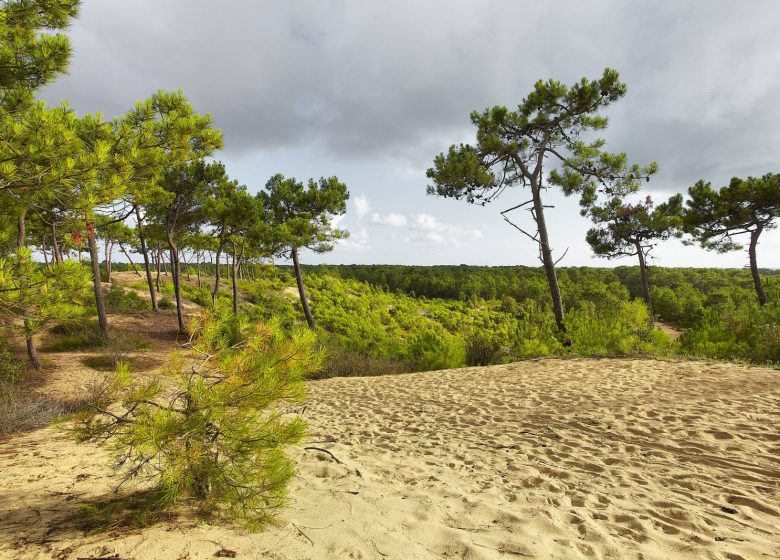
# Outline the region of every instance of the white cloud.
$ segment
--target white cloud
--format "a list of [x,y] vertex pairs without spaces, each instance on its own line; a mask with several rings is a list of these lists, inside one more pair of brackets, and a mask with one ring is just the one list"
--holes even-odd
[[343,221],[345,217],[345,214],[339,214],[341,215],[336,215],[331,217],[330,222],[331,227],[336,228],[338,228]]
[[378,213],[373,213],[371,219],[372,223],[394,227],[402,227],[407,225],[408,221],[405,215],[392,212],[386,215],[381,215]]
[[431,242],[435,244],[444,244],[446,243],[457,246],[465,242],[481,239],[484,235],[480,229],[469,227],[463,227],[445,223],[440,221],[435,217],[427,214],[421,213],[412,216],[411,233],[407,240],[410,241],[424,241]]
[[336,245],[344,249],[351,251],[362,251],[370,248],[369,241],[369,235],[366,227],[361,227],[359,230],[350,232],[350,236],[348,238],[337,241]]
[[358,221],[362,221],[363,218],[369,214],[371,210],[371,206],[368,200],[365,195],[361,194],[355,198],[353,203],[355,210],[356,216]]

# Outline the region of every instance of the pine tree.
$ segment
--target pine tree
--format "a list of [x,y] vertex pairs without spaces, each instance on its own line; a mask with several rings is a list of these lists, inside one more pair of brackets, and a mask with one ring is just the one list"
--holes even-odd
[[673,196],[666,202],[654,207],[652,200],[648,195],[643,203],[633,204],[626,203],[619,197],[615,197],[602,206],[594,205],[582,211],[590,216],[596,226],[587,232],[586,239],[596,255],[610,259],[625,256],[637,256],[639,260],[641,284],[643,297],[648,309],[652,310],[647,262],[648,255],[659,241],[682,236],[682,214],[683,208],[682,195],[678,194]]
[[[625,95],[626,89],[615,70],[606,69],[600,79],[589,81],[584,78],[570,87],[553,80],[536,82],[533,91],[512,112],[502,105],[471,113],[471,120],[477,129],[477,142],[475,146],[463,144],[451,146],[446,154],[439,154],[426,174],[434,183],[428,187],[428,194],[465,200],[470,203],[484,205],[496,199],[508,188],[530,188],[531,199],[502,212],[504,219],[538,245],[540,259],[545,269],[558,331],[565,331],[563,306],[549,238],[542,192],[550,186],[559,186],[566,195],[580,193],[582,206],[592,204],[600,190],[612,195],[619,195],[638,190],[640,180],[657,171],[655,163],[645,167],[628,164],[625,154],[612,154],[604,151],[604,139],[589,139],[590,132],[605,129],[608,119],[597,113]],[[537,231],[531,235],[508,219],[507,213],[528,206]]]
[[[306,426],[301,418],[284,412],[285,408],[301,402],[304,396],[304,377],[320,368],[322,357],[313,334],[300,328],[287,338],[276,327],[259,324],[250,325],[244,316],[235,316],[228,307],[218,307],[197,317],[190,324],[196,365],[182,356],[175,356],[164,377],[134,382],[126,366],[120,366],[114,379],[99,392],[95,407],[80,414],[77,420],[77,433],[84,440],[107,440],[114,445],[119,464],[125,467],[125,480],[142,475],[155,479],[165,504],[172,504],[184,497],[194,498],[206,512],[226,510],[253,526],[263,522],[284,503],[286,485],[294,473],[292,464],[285,456],[285,448],[301,440]],[[119,408],[111,406],[118,398],[122,400]],[[176,388],[168,387],[169,379],[176,382]]]
[[278,173],[266,183],[264,191],[260,191],[257,196],[267,211],[276,240],[274,244],[278,246],[277,255],[291,256],[302,306],[307,323],[312,330],[316,328],[305,291],[303,276],[299,260],[299,249],[304,248],[320,253],[332,250],[334,241],[345,238],[349,235],[348,231],[332,227],[332,218],[345,213],[347,200],[349,196],[346,185],[338,181],[338,177],[320,178],[318,182],[311,178],[306,185],[292,178],[286,178]]
[[689,198],[684,216],[685,231],[704,248],[724,252],[740,249],[742,245],[734,237],[749,234],[749,265],[759,303],[763,307],[767,302],[767,297],[762,284],[757,262],[757,248],[760,237],[764,231],[775,228],[777,219],[780,214],[780,174],[769,174],[758,178],[750,177],[746,179],[732,178],[729,184],[715,191],[710,184],[700,180],[688,190]]

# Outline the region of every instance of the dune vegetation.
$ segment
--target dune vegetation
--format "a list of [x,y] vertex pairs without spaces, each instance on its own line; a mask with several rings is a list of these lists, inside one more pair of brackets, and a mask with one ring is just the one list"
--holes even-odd
[[[408,454],[417,476],[392,483],[429,484],[432,493],[470,473],[483,487],[466,491],[481,513],[471,521],[503,528],[483,546],[502,555],[533,556],[533,546],[508,539],[521,519],[490,504],[484,493],[506,485],[494,498],[506,506],[524,497],[540,507],[607,510],[612,503],[626,510],[566,519],[592,542],[606,521],[651,558],[666,552],[641,549],[649,534],[660,540],[684,530],[702,533],[719,522],[708,506],[695,520],[681,513],[683,467],[670,467],[668,481],[654,475],[632,454],[673,464],[675,453],[701,467],[713,486],[730,476],[721,458],[740,426],[681,394],[696,388],[686,360],[711,384],[732,391],[752,369],[702,361],[725,361],[758,366],[751,386],[763,391],[780,363],[780,272],[759,268],[758,241],[780,215],[780,173],[733,179],[718,189],[704,179],[657,204],[641,190],[659,169],[658,162],[630,163],[623,152],[606,152],[604,111],[628,91],[616,70],[570,84],[540,79],[515,109],[497,106],[470,114],[477,140],[432,156],[427,194],[483,205],[508,198],[515,205],[500,213],[519,241],[537,245],[541,267],[306,265],[306,256],[329,252],[350,233],[339,225],[350,196],[348,185],[332,174],[303,180],[274,173],[264,185],[241,185],[215,157],[225,140],[209,114],[197,112],[182,91],[157,91],[119,116],[79,115],[69,105],[49,106],[35,95],[67,69],[71,51],[64,29],[79,11],[79,0],[10,0],[0,5],[0,434],[12,449],[15,437],[37,446],[36,429],[113,463],[114,496],[92,495],[67,519],[50,522],[88,533],[171,521],[185,503],[203,520],[241,521],[252,529],[266,528],[289,498],[297,459],[320,479],[336,475],[305,461],[333,462],[341,479],[363,479],[355,451],[345,463],[331,450],[338,424],[349,447],[379,440],[385,462],[367,450],[374,476],[390,476],[393,453]],[[767,534],[777,488],[766,446],[777,444],[761,423],[778,400],[769,388],[754,419],[744,398],[736,412],[752,444],[736,458],[762,486],[757,491],[734,482],[718,507],[729,516],[740,506],[758,513],[757,532]],[[593,220],[585,239],[597,257],[636,257],[638,266],[562,268],[550,245],[544,196],[549,188],[580,197],[581,214]],[[673,238],[719,252],[747,248],[747,269],[676,269],[648,260],[654,247]],[[604,478],[593,492],[581,492],[592,476],[610,477],[625,487],[640,479],[661,495],[674,485],[671,503],[658,499],[654,510],[675,510],[650,520],[630,503],[644,494],[609,498]],[[629,407],[596,388],[595,367],[604,368],[605,386],[642,400],[676,386],[672,400],[701,430],[691,431],[665,407],[671,427],[656,428],[654,401]],[[517,434],[555,440],[524,455],[533,467],[496,459],[498,453],[522,448]],[[466,558],[477,544],[453,540],[454,549],[420,538],[414,544],[438,547],[435,556]],[[307,433],[303,414],[311,401],[330,417],[313,419],[322,441]],[[600,555],[568,533],[550,549]],[[603,434],[615,430],[617,458],[605,456],[589,421]],[[545,427],[518,424],[514,403],[529,416],[542,409]],[[11,509],[4,531],[20,531],[30,520]],[[425,499],[406,491],[418,520],[425,521]],[[583,395],[617,408],[596,415]],[[527,232],[513,217],[529,209],[534,228]],[[523,483],[513,484],[500,471],[523,472]],[[427,432],[441,420],[448,442]],[[559,358],[545,373],[536,358]],[[412,428],[405,443],[388,436]],[[743,455],[753,453],[762,464],[754,469]],[[609,540],[603,551],[620,550],[620,541]],[[89,558],[120,558],[92,549]],[[365,486],[377,502],[382,486]],[[706,490],[690,487],[700,505]],[[236,552],[222,547],[216,555],[234,557]],[[632,414],[642,415],[637,429],[630,424]],[[317,549],[302,527],[291,525]],[[778,551],[772,544],[747,550]],[[458,385],[461,378],[479,406]],[[394,392],[384,400],[377,386]],[[544,492],[566,495],[545,501]],[[68,559],[76,546],[58,551]],[[706,398],[725,407],[714,392]]]

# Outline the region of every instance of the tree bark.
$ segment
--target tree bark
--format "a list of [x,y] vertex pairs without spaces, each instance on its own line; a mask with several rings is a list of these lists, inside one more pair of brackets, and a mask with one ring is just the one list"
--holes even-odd
[[53,259],[57,265],[61,264],[62,260],[62,255],[60,251],[59,246],[57,239],[56,221],[53,220],[51,227],[52,241],[52,245]]
[[566,328],[564,322],[564,313],[559,285],[555,269],[555,263],[552,257],[552,251],[550,247],[548,234],[544,214],[544,209],[541,197],[541,189],[539,184],[532,184],[531,189],[532,191],[535,219],[539,236],[539,242],[542,259],[551,295],[553,309],[556,325],[560,332],[566,332]]
[[197,282],[198,288],[202,288],[201,273],[200,252],[198,251],[197,250],[195,256],[196,260]]
[[106,282],[109,283],[111,282],[111,278],[110,253],[111,252],[110,241],[106,238],[104,245],[104,255],[106,274]]
[[757,263],[756,250],[757,243],[764,227],[763,225],[758,225],[756,229],[751,232],[751,235],[749,249],[749,255],[750,267],[753,280],[759,303],[762,306],[766,305],[767,299],[760,276]]
[[94,222],[87,221],[86,226],[86,230],[88,245],[91,261],[93,284],[99,324],[101,336],[105,339],[109,339],[109,329],[104,299],[103,297],[99,263],[99,255],[95,235]]
[[652,308],[650,294],[650,290],[649,277],[645,257],[641,243],[637,241],[635,244],[639,261],[641,285],[643,297],[645,303],[651,315],[652,315]]
[[32,333],[26,331],[25,337],[26,341],[26,346],[28,357],[30,364],[33,368],[37,370],[41,369],[41,365],[34,342],[33,335]]
[[233,243],[232,262],[231,270],[232,292],[232,302],[233,310],[234,314],[238,315],[238,298],[237,275],[237,259],[236,252],[235,243]]
[[308,302],[305,291],[301,269],[298,258],[297,248],[293,248],[291,252],[293,260],[294,269],[301,302],[308,326],[312,329],[316,331],[316,325],[313,318]]
[[153,282],[149,259],[149,255],[144,234],[143,221],[141,217],[139,208],[136,204],[135,209],[137,222],[138,232],[140,242],[141,250],[143,256],[146,276],[153,311],[156,312],[159,310],[155,292]]
[[[36,370],[41,369],[41,366],[34,343],[31,321],[25,317],[23,323],[28,358],[31,366]],[[23,209],[18,217],[17,230],[17,239],[18,253],[20,261],[23,259],[22,250],[25,246],[26,238],[26,226],[25,222],[27,209]],[[20,277],[19,294],[20,301],[25,301],[28,282],[28,278]]]
[[215,280],[214,287],[212,293],[212,303],[216,304],[216,300],[218,293],[220,285],[220,262],[221,254],[223,250],[223,242],[220,238],[220,243],[217,250],[215,258],[216,263],[215,270]]
[[161,263],[161,250],[159,242],[158,242],[156,250],[156,260],[155,258],[156,266],[156,292],[159,293],[161,292],[160,285]]
[[48,269],[49,265],[49,261],[47,252],[46,241],[46,236],[45,231],[43,234],[41,250],[45,263],[45,265]]
[[136,265],[125,248],[124,247],[123,243],[119,242],[119,247],[121,251],[125,256],[128,260],[132,268],[134,273],[138,276],[141,276]]
[[174,241],[171,230],[167,230],[166,234],[170,252],[171,272],[176,303],[178,327],[180,331],[186,330],[183,317],[183,308],[180,285],[180,267],[178,250]]

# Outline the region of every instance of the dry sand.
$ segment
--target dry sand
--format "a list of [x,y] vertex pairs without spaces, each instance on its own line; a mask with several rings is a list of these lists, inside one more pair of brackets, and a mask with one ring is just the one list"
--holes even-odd
[[108,453],[96,446],[76,445],[54,427],[20,435],[0,443],[0,557],[9,559],[118,557],[137,560],[214,558],[219,550],[234,551],[237,558],[319,559],[506,558],[760,559],[780,557],[780,372],[721,363],[602,360],[538,360],[503,366],[370,378],[335,379],[311,383],[308,409],[311,445],[329,450],[333,456],[314,450],[296,450],[300,472],[292,485],[290,503],[273,526],[259,534],[198,520],[187,513],[142,530],[120,529],[88,535],[73,525],[74,514],[87,501],[109,495],[113,481]]

